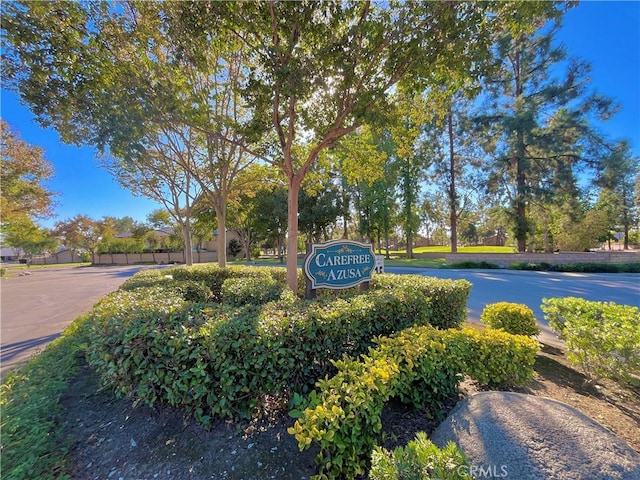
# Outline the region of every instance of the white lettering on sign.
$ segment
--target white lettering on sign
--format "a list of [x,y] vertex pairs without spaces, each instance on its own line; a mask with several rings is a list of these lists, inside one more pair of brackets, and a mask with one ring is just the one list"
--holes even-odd
[[329,273],[327,277],[327,281],[334,281],[341,280],[354,279],[361,278],[363,275],[359,269],[352,269],[338,270],[336,271],[332,269]]
[[321,268],[335,266],[345,266],[362,264],[366,264],[370,262],[370,255],[366,254],[356,255],[340,255],[328,256],[324,253],[318,253],[315,259],[316,266]]

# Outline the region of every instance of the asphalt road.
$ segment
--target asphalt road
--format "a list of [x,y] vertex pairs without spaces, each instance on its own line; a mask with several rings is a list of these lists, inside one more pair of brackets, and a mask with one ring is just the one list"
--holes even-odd
[[512,270],[472,270],[426,269],[399,267],[386,267],[385,271],[389,273],[414,274],[443,278],[466,279],[473,283],[468,302],[468,320],[480,324],[480,316],[485,305],[502,301],[525,304],[532,309],[541,329],[540,340],[549,344],[558,345],[562,343],[550,329],[540,308],[543,298],[570,297],[578,297],[593,301],[612,302],[640,307],[640,274],[598,274],[522,271]]
[[137,266],[123,267],[77,267],[54,269],[39,269],[35,267],[25,271],[28,275],[1,279],[0,308],[0,376],[4,377],[9,369],[23,362],[40,350],[57,337],[77,317],[86,312],[104,295],[115,290],[128,278],[145,267]]
[[[0,375],[5,376],[7,371],[27,359],[59,335],[78,316],[90,310],[99,298],[114,290],[137,271],[151,267],[129,266],[125,267],[92,267],[53,269],[32,269],[27,276],[1,279],[0,312]],[[543,297],[555,297],[576,296],[593,300],[640,306],[640,274],[583,274],[497,270],[447,270],[389,267],[385,270],[390,273],[406,273],[457,279],[465,278],[473,283],[468,305],[468,316],[470,321],[477,322],[485,305],[500,301],[523,303],[532,308],[542,330],[540,339],[547,343],[556,344],[560,343],[548,327],[539,308]]]

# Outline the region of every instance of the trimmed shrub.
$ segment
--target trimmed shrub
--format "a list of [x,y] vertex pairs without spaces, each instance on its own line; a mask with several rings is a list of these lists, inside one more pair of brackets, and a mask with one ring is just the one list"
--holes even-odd
[[624,383],[636,384],[640,383],[640,313],[637,307],[605,302],[588,301],[580,298],[570,297],[564,298],[543,299],[542,310],[552,330],[562,339],[566,341],[568,359],[580,367],[589,378],[594,379],[601,377],[613,378]]
[[431,316],[429,324],[442,329],[459,327],[465,322],[467,315],[467,303],[472,284],[466,280],[457,280],[441,279],[416,275],[403,275],[382,274],[374,275],[371,285],[372,289],[386,291],[400,289],[407,291],[413,290],[422,296],[430,298]]
[[224,281],[232,275],[232,267],[220,268],[216,266],[207,265],[205,266],[193,266],[174,268],[167,272],[176,280],[188,280],[202,282],[208,286],[212,293],[212,301],[221,301],[221,292]]
[[[220,302],[223,298],[223,285],[228,278],[242,279],[271,279],[276,283],[266,281],[270,286],[257,288],[268,290],[274,294],[269,294],[264,298],[273,298],[277,289],[276,284],[286,287],[286,269],[276,267],[260,267],[238,266],[223,268],[210,265],[193,266],[140,272],[124,283],[121,289],[130,290],[146,286],[161,285],[171,285],[173,281],[192,281],[205,284],[211,291],[210,302]],[[431,299],[432,316],[429,323],[440,328],[460,327],[466,319],[466,306],[472,283],[465,280],[452,280],[412,275],[377,274],[372,277],[369,293],[373,290],[414,290],[423,296]],[[321,289],[317,291],[318,299],[348,298],[361,294],[357,286],[346,290],[336,290]],[[305,277],[299,269],[297,295],[303,299],[305,290]],[[230,285],[224,302],[232,302]],[[247,289],[243,289],[242,295],[247,295]],[[240,298],[236,303],[241,303]]]
[[[115,292],[98,305],[92,314],[92,328],[88,356],[92,365],[101,373],[104,384],[112,386],[119,394],[134,395],[138,401],[152,404],[159,402],[183,406],[192,411],[198,421],[207,424],[213,416],[244,418],[257,414],[266,395],[289,397],[293,392],[308,393],[318,379],[336,372],[331,360],[346,355],[357,356],[367,351],[375,336],[389,334],[413,325],[460,323],[463,310],[457,302],[465,302],[471,284],[418,277],[406,279],[395,288],[383,285],[364,294],[341,298],[322,298],[309,302],[297,299],[266,271],[253,268],[254,277],[225,279],[219,291],[226,304],[189,304],[183,292],[172,286],[214,284],[203,273],[180,268],[173,275],[182,278],[153,286]],[[272,298],[279,292],[283,292],[277,301],[258,306],[233,307],[242,302],[259,302]],[[433,313],[433,305],[459,312],[442,320]],[[425,294],[433,291],[438,302]],[[450,293],[453,301],[445,301]],[[223,277],[214,271],[216,279]],[[189,277],[200,280],[182,280]]]
[[515,270],[538,271],[550,271],[554,266],[546,262],[536,263],[516,262],[509,265],[508,269]]
[[486,305],[481,314],[480,321],[494,329],[502,330],[515,335],[522,335],[529,336],[538,335],[540,331],[532,310],[527,306],[523,304],[504,302],[499,302]]
[[119,290],[134,290],[138,288],[155,286],[161,284],[169,284],[173,279],[171,272],[176,269],[154,269],[150,270],[146,270],[140,271],[124,282],[119,288]]
[[448,361],[462,361],[462,371],[484,387],[492,388],[507,385],[521,386],[530,381],[533,376],[533,370],[539,346],[537,341],[526,336],[510,334],[500,330],[487,329],[482,332],[471,328],[466,328],[461,331],[452,330],[448,331]]
[[640,263],[615,264],[613,263],[571,263],[567,264],[552,265],[550,271],[565,272],[592,273],[640,273]]
[[212,293],[209,287],[204,282],[190,281],[178,281],[169,285],[173,288],[180,294],[185,301],[195,303],[203,303],[208,301],[212,298]]
[[300,418],[288,431],[298,440],[300,450],[308,448],[313,441],[318,443],[320,451],[316,459],[320,469],[320,478],[350,478],[364,474],[366,464],[382,428],[381,416],[384,405],[390,398],[397,397],[405,402],[421,408],[427,407],[435,414],[440,411],[443,400],[455,394],[463,372],[483,384],[490,385],[508,382],[522,385],[531,378],[538,344],[532,339],[499,331],[453,330],[438,330],[428,326],[408,328],[389,338],[379,338],[377,347],[357,361],[346,357],[334,363],[338,371],[334,377],[318,381],[317,390],[310,395],[308,406],[302,413],[296,411],[293,415]]
[[221,291],[222,302],[229,305],[236,306],[241,306],[245,304],[259,305],[273,301],[279,298],[285,288],[281,283],[269,276],[250,278],[249,277],[229,278],[225,280],[222,286]]
[[445,448],[440,449],[429,440],[424,432],[419,432],[414,439],[404,447],[398,447],[391,452],[380,447],[375,447],[371,457],[371,469],[368,476],[372,480],[423,480],[427,479],[450,480],[458,480],[471,479],[470,470],[470,465],[464,453],[458,449],[454,442],[450,441]]

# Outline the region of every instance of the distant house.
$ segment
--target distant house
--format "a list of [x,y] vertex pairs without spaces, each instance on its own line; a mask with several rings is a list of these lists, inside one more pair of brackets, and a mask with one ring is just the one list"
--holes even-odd
[[[155,232],[158,236],[163,237],[170,236],[174,234],[174,230],[170,227],[165,227],[161,229],[157,229],[149,230]],[[128,231],[121,233],[114,236],[114,238],[129,238],[133,237],[133,233],[131,231]]]
[[498,234],[496,235],[483,237],[480,242],[481,245],[488,246],[503,246],[505,245],[505,241],[506,239],[504,234]]
[[2,262],[11,262],[16,261],[22,256],[23,252],[22,250],[17,248],[11,247],[0,247],[0,258]]

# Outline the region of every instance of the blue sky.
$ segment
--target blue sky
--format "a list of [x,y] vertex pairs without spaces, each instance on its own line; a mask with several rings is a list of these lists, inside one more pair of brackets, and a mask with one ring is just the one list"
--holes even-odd
[[[640,156],[640,1],[616,2],[587,1],[570,10],[563,19],[563,27],[555,39],[566,47],[569,54],[591,63],[592,88],[600,93],[614,98],[621,106],[620,111],[609,121],[600,125],[600,130],[608,137],[614,139],[628,138],[634,155]],[[67,219],[81,213],[97,219],[107,216],[123,217],[128,215],[142,222],[153,209],[162,208],[156,203],[142,197],[136,197],[120,186],[107,171],[99,168],[95,160],[95,151],[91,148],[79,148],[62,144],[54,130],[44,130],[37,125],[27,107],[20,105],[16,94],[0,89],[0,114],[21,136],[28,143],[42,147],[46,157],[54,166],[55,176],[48,184],[49,189],[59,193],[55,210],[56,217],[40,223],[49,228],[57,221]]]

